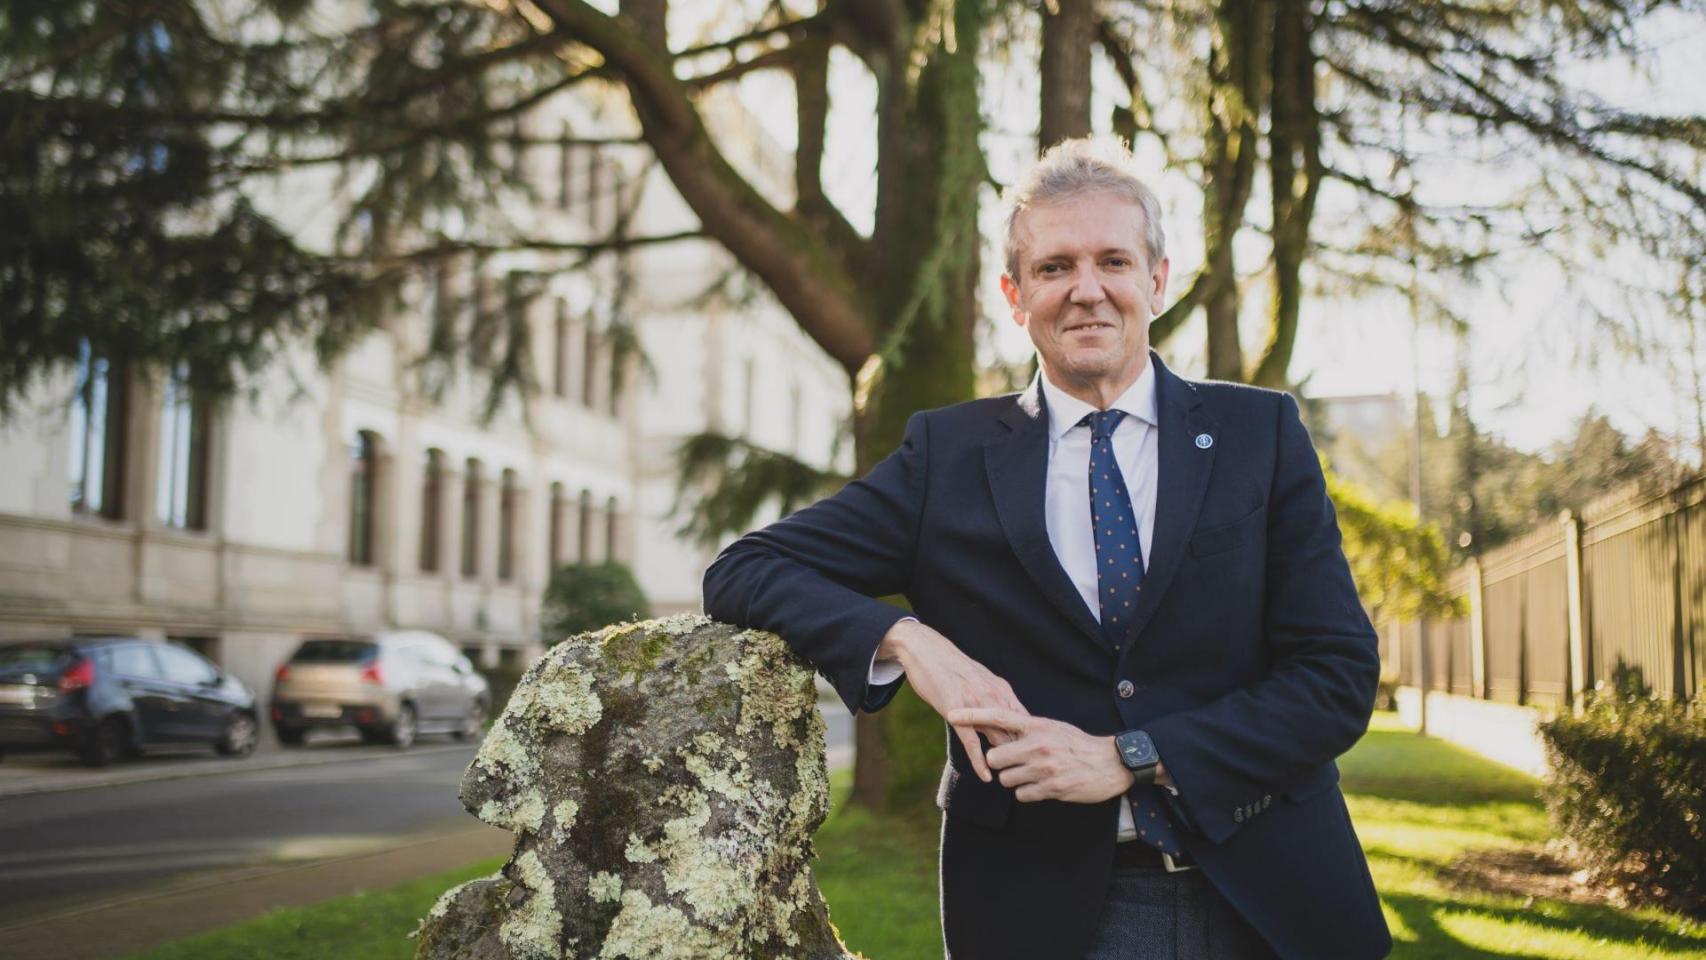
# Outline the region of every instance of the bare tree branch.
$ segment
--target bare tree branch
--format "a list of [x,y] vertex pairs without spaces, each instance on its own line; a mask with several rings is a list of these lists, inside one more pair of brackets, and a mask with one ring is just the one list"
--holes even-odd
[[775,208],[731,166],[712,141],[692,101],[688,87],[673,75],[670,58],[634,36],[627,27],[582,0],[535,0],[558,26],[599,52],[624,80],[647,140],[685,201],[698,215],[705,230],[765,282],[806,332],[851,374],[859,369],[876,346],[856,284],[813,233]]

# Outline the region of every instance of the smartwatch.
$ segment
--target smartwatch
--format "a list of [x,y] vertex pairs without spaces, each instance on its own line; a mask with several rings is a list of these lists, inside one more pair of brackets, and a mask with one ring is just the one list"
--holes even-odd
[[1138,785],[1153,783],[1160,760],[1159,755],[1149,735],[1140,730],[1127,730],[1115,736],[1116,746],[1122,761],[1136,776]]

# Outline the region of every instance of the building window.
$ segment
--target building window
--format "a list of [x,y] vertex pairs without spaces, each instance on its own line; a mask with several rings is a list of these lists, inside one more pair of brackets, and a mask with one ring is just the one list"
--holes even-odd
[[585,151],[586,161],[585,184],[585,213],[588,224],[594,231],[603,229],[604,224],[602,216],[604,160],[600,151],[595,147]]
[[581,404],[589,409],[594,409],[597,396],[598,369],[600,345],[600,336],[590,321],[586,326],[584,336],[583,361],[583,374]]
[[608,412],[613,418],[620,413],[620,403],[622,388],[624,380],[623,373],[617,366],[623,359],[616,351],[613,344],[610,353],[610,373],[607,392]]
[[71,411],[69,468],[68,472],[70,505],[73,512],[116,519],[122,518],[122,487],[127,415],[127,379],[121,366],[95,354],[85,341],[81,346],[77,365],[78,389]]
[[428,449],[423,461],[419,567],[422,572],[437,572],[440,568],[440,557],[443,473],[444,453],[437,449]]
[[463,488],[463,502],[461,540],[461,576],[470,578],[479,575],[479,552],[481,463],[476,459],[470,458],[465,462]]
[[583,490],[580,494],[578,524],[577,562],[584,564],[590,562],[592,525],[591,519],[592,509],[590,491]]
[[617,547],[619,536],[619,522],[616,499],[612,497],[607,500],[605,518],[605,562],[617,562],[619,556]]
[[377,436],[369,431],[360,431],[349,445],[350,463],[350,486],[348,559],[353,565],[370,566],[374,563],[375,510],[378,449]]
[[550,490],[549,542],[548,565],[553,572],[563,563],[564,531],[566,505],[564,487],[561,482],[552,483]]
[[564,398],[568,397],[569,351],[569,322],[567,302],[558,299],[556,306],[553,346],[553,392],[556,397]]
[[574,148],[569,127],[565,125],[558,152],[559,169],[558,174],[558,209],[569,210],[572,206],[572,187],[573,183],[572,164],[574,157]]
[[156,494],[158,519],[165,525],[194,530],[206,530],[206,502],[208,485],[209,403],[189,385],[186,367],[181,366],[165,379],[161,400],[159,473]]
[[502,473],[499,508],[498,551],[498,561],[497,576],[500,581],[509,581],[513,579],[515,566],[515,531],[519,492],[516,471],[506,469]]

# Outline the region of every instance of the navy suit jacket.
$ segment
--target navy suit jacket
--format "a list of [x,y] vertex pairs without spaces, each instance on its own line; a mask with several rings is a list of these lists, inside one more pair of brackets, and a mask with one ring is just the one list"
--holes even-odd
[[[719,620],[775,631],[828,678],[850,710],[880,708],[899,685],[867,691],[868,667],[883,636],[905,612],[873,598],[904,593],[917,616],[1010,684],[1026,709],[1103,736],[1134,728],[1149,732],[1180,794],[1168,800],[1182,825],[1185,845],[1208,879],[1286,960],[1363,960],[1387,954],[1390,937],[1341,793],[1335,761],[1366,729],[1379,672],[1376,638],[1355,591],[1317,457],[1291,396],[1247,386],[1183,381],[1151,354],[1157,376],[1159,467],[1155,526],[1143,591],[1132,625],[1116,651],[1052,552],[1043,517],[1048,431],[1041,391],[973,401],[912,416],[899,449],[841,492],[731,544],[705,573],[705,611]],[[1118,803],[1017,802],[1011,790],[978,779],[952,736],[937,804],[945,811],[940,857],[944,933],[949,954],[961,960],[1073,957],[1085,952],[1097,923],[1114,854]]]

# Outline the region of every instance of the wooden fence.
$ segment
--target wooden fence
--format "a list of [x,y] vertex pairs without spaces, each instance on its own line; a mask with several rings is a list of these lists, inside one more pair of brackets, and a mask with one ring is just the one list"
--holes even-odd
[[1484,555],[1453,572],[1450,586],[1468,601],[1465,618],[1380,623],[1381,652],[1386,674],[1406,686],[1551,709],[1582,704],[1584,691],[1607,686],[1618,667],[1636,670],[1655,696],[1679,700],[1700,698],[1706,673],[1706,476],[1660,493],[1623,490]]

